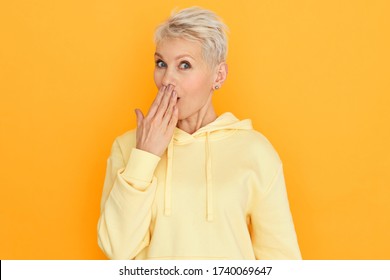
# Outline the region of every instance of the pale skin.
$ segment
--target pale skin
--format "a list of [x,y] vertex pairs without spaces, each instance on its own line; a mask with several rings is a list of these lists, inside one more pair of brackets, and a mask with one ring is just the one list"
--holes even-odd
[[157,45],[155,56],[156,66],[154,72],[154,82],[159,90],[146,116],[142,112],[139,108],[135,110],[137,118],[136,148],[143,150],[161,157],[164,153],[173,135],[175,126],[190,134],[213,121],[217,118],[212,102],[212,98],[216,85],[220,88],[227,76],[227,64],[222,62],[213,67],[203,59],[201,46],[200,43],[190,41],[180,38],[166,38]]

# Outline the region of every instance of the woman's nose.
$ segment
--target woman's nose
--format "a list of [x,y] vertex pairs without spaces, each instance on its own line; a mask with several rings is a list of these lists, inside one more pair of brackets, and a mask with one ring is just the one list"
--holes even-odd
[[176,85],[176,81],[174,80],[176,80],[174,76],[174,73],[173,73],[167,69],[164,74],[162,81],[162,84],[165,86],[169,86],[167,85],[172,84],[174,86]]

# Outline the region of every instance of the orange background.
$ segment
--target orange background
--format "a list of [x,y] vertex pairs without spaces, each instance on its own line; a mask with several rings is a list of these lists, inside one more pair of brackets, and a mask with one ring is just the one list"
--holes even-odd
[[226,83],[215,95],[214,103],[218,114],[231,110],[239,119],[252,118],[255,129],[261,132],[271,141],[284,163],[286,180],[290,203],[303,259],[390,259],[390,144],[389,6],[388,1],[174,1],[77,1],[2,1],[0,5],[0,115],[0,222],[0,259],[105,259],[97,245],[96,228],[107,157],[115,137],[136,126],[134,107],[147,111],[156,93],[153,77],[153,32],[156,25],[169,16],[171,9],[197,5],[211,9],[221,16],[230,28],[228,63],[229,73]]

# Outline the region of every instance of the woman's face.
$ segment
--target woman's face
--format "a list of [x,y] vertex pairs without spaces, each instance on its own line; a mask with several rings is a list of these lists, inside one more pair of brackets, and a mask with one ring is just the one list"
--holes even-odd
[[156,46],[154,78],[157,89],[164,85],[173,85],[179,99],[177,103],[179,111],[179,120],[186,119],[199,111],[202,107],[206,106],[213,91],[213,82],[216,77],[209,68],[202,56],[201,47],[200,43],[194,42],[179,38],[170,38],[162,41]]

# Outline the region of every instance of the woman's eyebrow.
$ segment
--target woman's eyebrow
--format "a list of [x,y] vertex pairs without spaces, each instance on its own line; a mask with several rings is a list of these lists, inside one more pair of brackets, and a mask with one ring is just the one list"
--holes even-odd
[[[183,55],[179,55],[174,59],[177,60],[184,57],[189,57],[193,59],[194,60],[195,60],[191,55],[187,54],[181,54]],[[155,55],[160,57],[163,58],[163,56],[157,52],[155,52]]]

